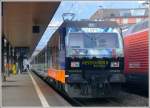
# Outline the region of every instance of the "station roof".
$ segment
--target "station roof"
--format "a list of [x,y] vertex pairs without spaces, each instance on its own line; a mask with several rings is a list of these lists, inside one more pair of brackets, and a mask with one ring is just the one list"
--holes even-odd
[[[52,18],[60,3],[60,1],[50,2],[3,2],[2,7],[2,31],[7,40],[8,40],[13,47],[29,47],[31,50],[32,51],[35,47],[40,39],[47,26]],[[39,26],[39,33],[33,33],[33,26]]]

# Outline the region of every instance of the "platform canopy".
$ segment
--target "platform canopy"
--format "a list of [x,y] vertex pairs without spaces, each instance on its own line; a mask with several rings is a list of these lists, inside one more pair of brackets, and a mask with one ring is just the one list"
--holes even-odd
[[[17,2],[19,1],[13,2],[2,2],[2,33],[10,43],[13,47],[29,47],[30,49],[30,53],[34,51],[32,50],[35,49],[45,30],[52,18],[60,3],[60,1],[58,0],[57,1],[53,1],[37,2],[33,2],[29,1],[25,2]],[[38,33],[34,33],[33,30],[34,27],[39,27],[39,31]]]

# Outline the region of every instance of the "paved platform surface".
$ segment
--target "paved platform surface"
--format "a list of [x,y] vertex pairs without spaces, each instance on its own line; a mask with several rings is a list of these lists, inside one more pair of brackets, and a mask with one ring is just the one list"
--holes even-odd
[[[70,104],[59,95],[49,86],[33,73],[23,73],[25,74],[15,75],[11,75],[7,80],[7,81],[2,83],[2,106],[6,107],[13,106],[26,106],[43,107],[44,105],[49,106],[71,106]],[[36,82],[36,87],[35,85]]]

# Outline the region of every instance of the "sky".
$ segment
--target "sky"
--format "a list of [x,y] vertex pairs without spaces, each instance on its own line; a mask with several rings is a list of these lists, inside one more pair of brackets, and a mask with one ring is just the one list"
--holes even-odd
[[[110,8],[127,8],[125,9],[130,8],[138,8],[143,6],[139,5],[139,2],[137,1],[130,1],[132,0],[128,1],[93,1],[95,0],[91,1],[82,1],[84,0],[78,1],[71,1],[65,0],[61,3],[60,7],[65,9],[64,12],[74,12],[76,15],[75,19],[86,19],[90,17],[94,12],[96,12],[97,9],[100,9],[100,5],[102,9],[103,7],[103,9]],[[59,9],[62,10],[64,9]]]
[[35,50],[33,56],[34,54],[34,56],[38,54],[40,50],[42,50],[46,45],[49,40],[53,34],[63,22],[63,18],[62,15],[64,13],[74,13],[75,15],[75,16],[74,20],[89,19],[98,9],[102,9],[118,8],[116,9],[122,8],[126,9],[133,8],[137,8],[142,7],[141,2],[137,1],[138,0],[134,1],[117,1],[103,1],[89,0],[85,1],[81,0],[82,1],[76,0],[62,0],[58,8],[53,17],[44,33]]

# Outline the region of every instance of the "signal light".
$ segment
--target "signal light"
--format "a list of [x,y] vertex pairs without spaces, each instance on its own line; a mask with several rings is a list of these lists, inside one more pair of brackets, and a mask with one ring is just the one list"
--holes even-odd
[[119,67],[119,62],[111,62],[111,67]]
[[71,67],[80,67],[80,63],[78,62],[71,62]]

